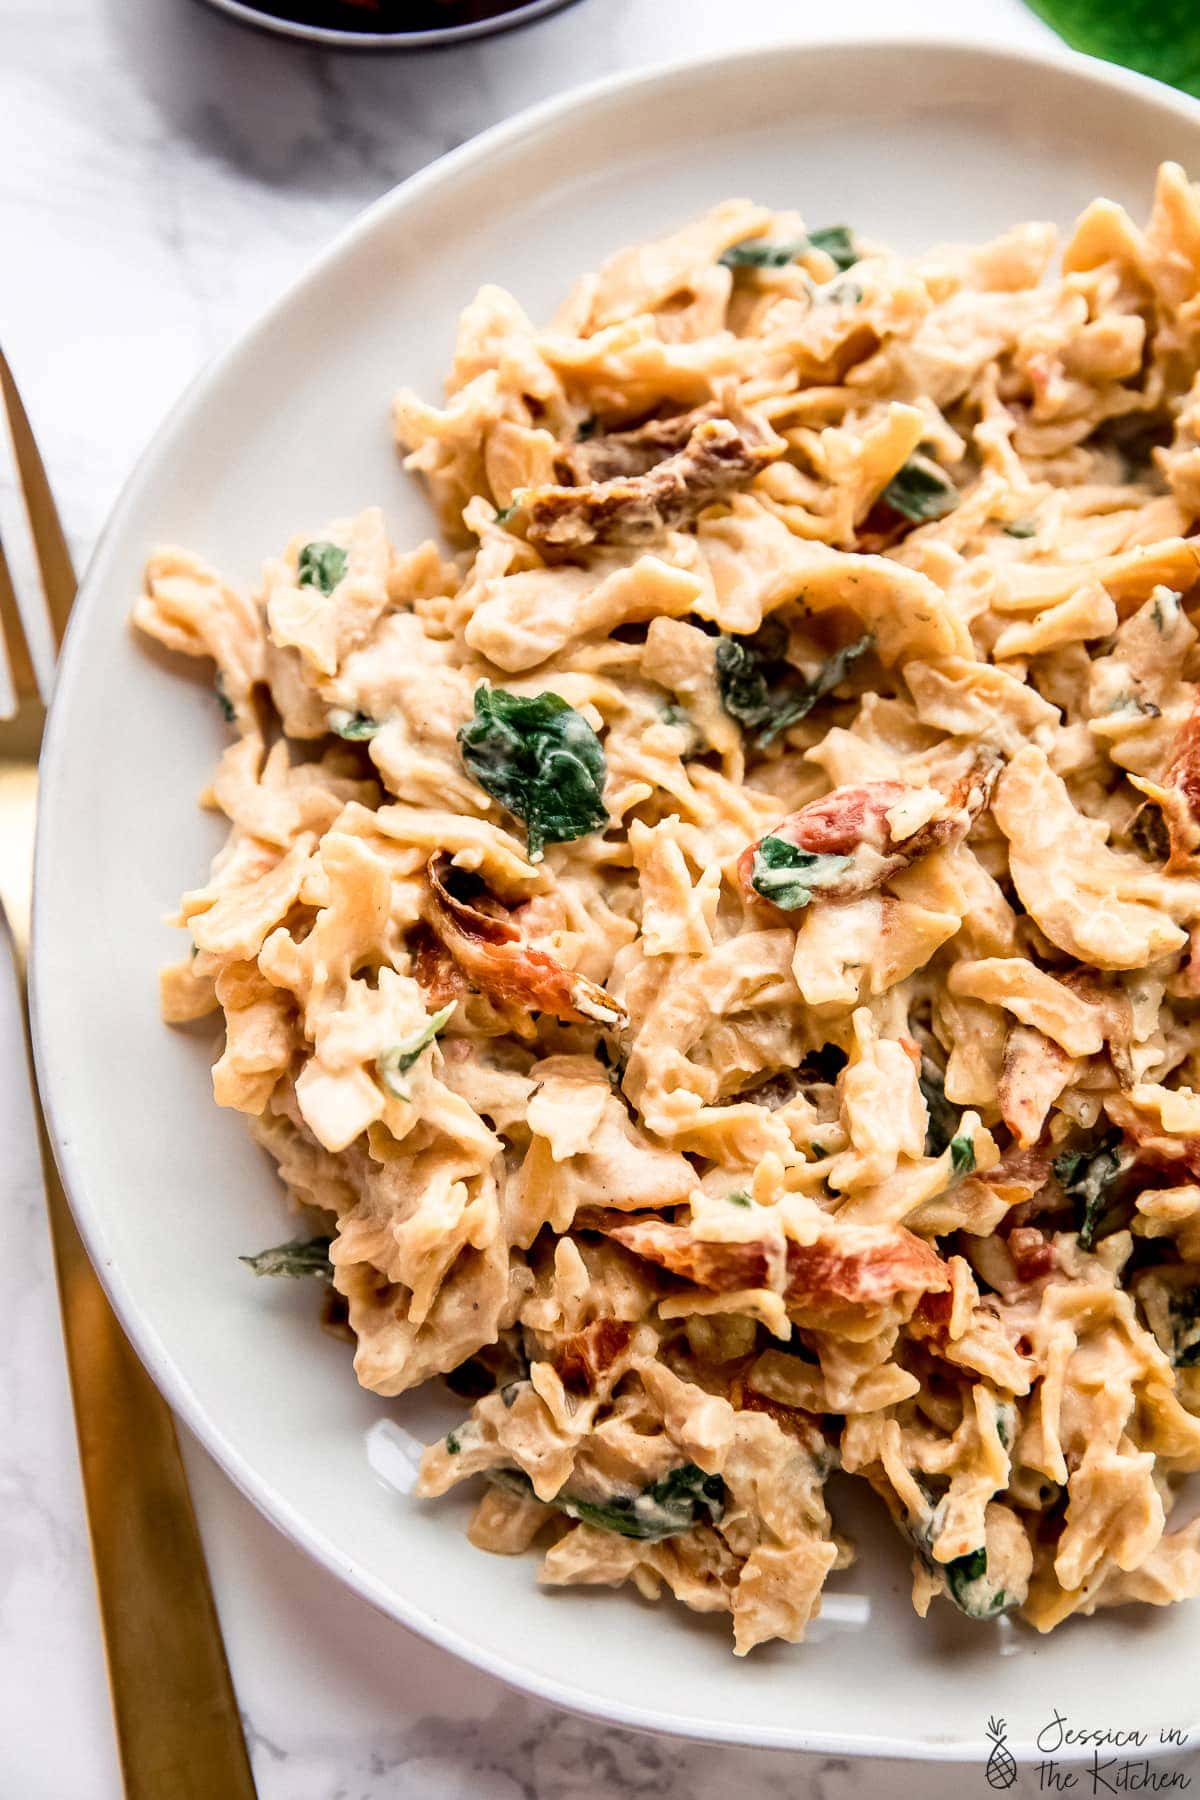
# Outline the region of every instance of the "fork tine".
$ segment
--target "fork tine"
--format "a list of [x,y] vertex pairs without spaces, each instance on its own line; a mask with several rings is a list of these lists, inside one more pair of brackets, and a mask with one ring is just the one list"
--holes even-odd
[[7,360],[0,349],[0,391],[2,395],[51,624],[55,655],[61,646],[76,588],[76,579],[67,544],[36,441]]
[[[2,542],[0,540],[0,642],[7,655],[13,690],[18,708],[23,702],[39,697],[38,685]],[[0,719],[12,714],[0,712]]]

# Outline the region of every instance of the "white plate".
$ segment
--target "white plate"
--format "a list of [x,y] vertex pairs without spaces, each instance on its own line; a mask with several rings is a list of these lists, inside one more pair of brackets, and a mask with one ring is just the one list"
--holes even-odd
[[[182,890],[200,881],[221,833],[194,803],[227,737],[209,689],[181,682],[126,629],[145,553],[163,540],[195,547],[241,583],[293,533],[378,500],[402,545],[431,529],[423,494],[401,471],[389,441],[388,398],[401,381],[437,395],[461,308],[485,278],[507,284],[535,316],[546,316],[573,276],[626,242],[667,229],[721,197],[745,193],[823,224],[844,221],[907,250],[949,237],[977,239],[1028,216],[1066,221],[1101,191],[1145,213],[1158,160],[1173,156],[1200,172],[1200,108],[1163,88],[1095,65],[1013,53],[913,44],[773,47],[605,83],[506,123],[417,177],[370,210],[178,407],[127,488],[88,574],[69,637],[44,760],[34,959],[40,1073],[76,1214],[120,1316],[165,1394],[241,1488],[293,1539],[395,1618],[521,1688],[612,1721],[734,1743],[940,1758],[985,1756],[988,1715],[1004,1716],[1013,1748],[1028,1752],[1055,1707],[1076,1726],[1196,1727],[1197,1607],[1120,1613],[1069,1625],[1045,1641],[1011,1624],[972,1625],[939,1606],[925,1625],[910,1613],[906,1554],[887,1526],[861,1530],[862,1561],[831,1585],[838,1598],[804,1647],[773,1646],[735,1662],[725,1624],[617,1591],[538,1591],[534,1559],[485,1556],[460,1536],[467,1500],[423,1506],[388,1487],[368,1462],[367,1432],[389,1416],[428,1436],[446,1408],[433,1398],[384,1403],[356,1389],[346,1348],[318,1331],[311,1287],[255,1282],[236,1258],[284,1236],[289,1222],[271,1172],[235,1115],[212,1106],[207,1069],[211,1043],[159,1024],[154,973],[182,942],[160,922]],[[864,1507],[838,1502],[841,1518],[857,1525]]]

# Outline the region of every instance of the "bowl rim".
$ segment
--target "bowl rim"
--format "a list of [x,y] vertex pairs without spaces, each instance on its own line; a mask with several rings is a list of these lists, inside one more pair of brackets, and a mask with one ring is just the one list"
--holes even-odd
[[469,42],[530,24],[574,2],[571,0],[523,0],[508,13],[462,25],[438,27],[423,31],[375,32],[366,30],[354,31],[305,24],[266,12],[249,0],[209,0],[209,4],[242,24],[275,35],[336,49],[370,51],[399,50],[418,51]]
[[[35,853],[29,991],[35,1069],[54,1155],[77,1225],[110,1302],[139,1357],[168,1402],[232,1482],[289,1540],[381,1613],[508,1687],[597,1722],[668,1737],[748,1748],[863,1758],[968,1765],[984,1764],[994,1745],[986,1738],[951,1741],[758,1726],[677,1713],[665,1719],[650,1705],[595,1698],[567,1679],[545,1675],[501,1658],[414,1605],[358,1565],[259,1474],[213,1419],[139,1307],[110,1255],[103,1222],[69,1131],[71,1096],[60,1085],[41,1001],[55,979],[42,952],[42,919],[53,905],[51,884],[42,877],[53,856],[54,805],[39,806]],[[85,670],[76,621],[99,602],[108,578],[109,545],[132,512],[160,459],[186,430],[193,414],[246,349],[274,328],[295,298],[407,201],[453,181],[460,171],[498,150],[535,138],[578,110],[601,110],[615,97],[681,82],[721,65],[743,67],[786,52],[847,57],[856,51],[903,57],[935,55],[1069,75],[1082,83],[1149,102],[1193,126],[1200,125],[1200,101],[1151,78],[1053,44],[1036,46],[961,35],[861,33],[813,39],[793,34],[616,72],[543,100],[495,124],[418,170],[357,213],[249,325],[206,364],[173,401],[125,481],[87,562],[58,666],[43,744],[40,779],[44,799],[55,790],[72,689]],[[1008,1743],[1019,1765],[1036,1763],[1044,1754],[1032,1740]],[[1057,1764],[1084,1763],[1092,1753],[1084,1746],[1066,1746],[1056,1753]],[[1185,1727],[1193,1743],[1200,1735],[1200,1707]],[[1169,1755],[1172,1746],[1150,1746],[1142,1756]]]

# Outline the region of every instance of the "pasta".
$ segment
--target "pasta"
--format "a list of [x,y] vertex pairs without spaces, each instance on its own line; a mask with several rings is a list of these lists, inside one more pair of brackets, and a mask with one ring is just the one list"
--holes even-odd
[[547,329],[489,286],[464,311],[443,405],[400,394],[395,434],[434,505],[443,542],[396,550],[375,507],[298,536],[245,596],[179,549],[152,555],[134,622],[168,648],[213,661],[232,736],[204,800],[229,820],[228,844],[178,910],[192,953],[161,977],[168,1021],[224,1017],[213,1085],[272,1157],[308,1234],[249,1260],[260,1271],[318,1274],[363,1386],[388,1397],[443,1376],[470,1410],[422,1459],[423,1495],[481,1476],[471,1542],[508,1555],[538,1543],[545,1584],[622,1584],[731,1617],[735,1651],[803,1636],[830,1573],[854,1559],[826,1495],[835,1470],[869,1484],[904,1540],[919,1614],[940,1598],[979,1621],[1014,1612],[1038,1630],[1127,1601],[1160,1604],[1200,1594],[1200,1526],[1171,1516],[1200,1440],[1200,192],[1166,164],[1145,229],[1105,200],[1086,209],[1060,257],[1046,225],[910,258],[739,200],[582,278]]

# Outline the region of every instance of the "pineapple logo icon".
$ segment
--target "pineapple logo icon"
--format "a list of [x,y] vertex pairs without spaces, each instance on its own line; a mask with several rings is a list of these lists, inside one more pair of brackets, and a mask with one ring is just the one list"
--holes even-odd
[[1005,1741],[1006,1721],[992,1717],[987,1721],[987,1734],[993,1743],[985,1771],[987,1781],[992,1790],[1005,1791],[1013,1787],[1017,1778],[1017,1764]]

